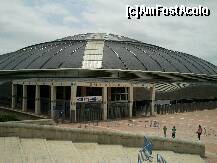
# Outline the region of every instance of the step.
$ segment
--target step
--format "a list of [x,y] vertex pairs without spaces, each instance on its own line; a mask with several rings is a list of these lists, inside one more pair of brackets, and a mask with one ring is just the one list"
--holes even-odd
[[[137,162],[139,148],[132,148],[124,147],[120,145],[103,145],[95,143],[73,143],[70,141],[61,141],[41,139],[32,139],[13,137],[0,137],[0,163],[49,163],[53,162],[58,163],[133,163]],[[204,163],[204,161],[199,155],[181,154],[175,153],[171,151],[153,151],[153,163],[157,162],[156,158],[158,153],[162,155],[168,162],[179,163]]]
[[120,145],[99,145],[99,146],[98,150],[101,157],[101,159],[106,160],[110,160],[112,162],[113,162],[112,160],[122,159],[126,160],[125,159],[129,157],[125,154],[127,153],[124,153],[123,147]]
[[123,147],[123,149],[126,154],[127,155],[130,162],[137,162],[138,156],[139,148],[127,147]]
[[22,160],[24,159],[21,147],[19,138],[17,137],[1,137],[0,140],[0,144],[1,150],[0,148],[1,154],[1,160],[4,160],[5,163],[8,162],[8,163],[11,162],[21,163],[25,162]]
[[182,163],[204,163],[204,161],[201,157],[197,155],[185,154],[176,153],[172,151],[153,151],[153,152],[152,156],[154,157],[153,162],[153,163],[157,163],[157,154],[159,154],[164,157],[167,162]]
[[70,141],[58,141],[48,140],[46,143],[48,149],[51,156],[54,161],[54,162],[69,163],[77,163],[81,162],[80,154],[74,146],[74,144]]
[[82,163],[84,162],[85,163],[94,163],[98,162],[101,156],[99,155],[98,148],[98,144],[96,143],[73,143],[74,148],[76,148],[76,149],[79,153],[79,155],[81,159]]
[[46,146],[46,140],[44,139],[20,139],[20,142],[22,146],[24,157],[25,155],[25,161],[33,163],[48,163],[52,162],[52,160]]

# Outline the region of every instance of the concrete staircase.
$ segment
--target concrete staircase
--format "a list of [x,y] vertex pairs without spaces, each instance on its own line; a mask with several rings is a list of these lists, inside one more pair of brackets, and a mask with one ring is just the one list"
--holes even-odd
[[[96,143],[73,143],[70,141],[58,141],[42,139],[27,139],[16,137],[0,137],[0,163],[136,163],[137,161],[138,148],[128,148],[118,145],[100,145]],[[204,162],[198,155],[179,154],[169,151],[154,151],[154,162],[156,162],[156,154],[159,153],[163,155],[167,159],[168,163],[204,163]]]

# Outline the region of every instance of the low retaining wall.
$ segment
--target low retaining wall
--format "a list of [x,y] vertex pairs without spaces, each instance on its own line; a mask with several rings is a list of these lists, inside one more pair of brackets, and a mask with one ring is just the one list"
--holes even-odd
[[53,125],[56,123],[51,119],[40,119],[38,120],[29,120],[15,121],[10,121],[10,123],[18,123],[31,124],[46,125]]
[[[42,138],[54,140],[69,140],[73,142],[93,142],[101,144],[112,144],[121,145],[129,147],[142,147],[143,143],[144,137],[145,136],[131,133],[118,132],[108,131],[100,131],[85,129],[79,129],[65,128],[54,126],[30,124],[15,123],[7,122],[2,122],[0,125],[0,136],[5,137],[14,136],[18,136],[24,138]],[[201,143],[197,142],[193,142],[180,140],[176,139],[174,140],[165,138],[157,137],[147,137],[152,141],[153,145],[153,149],[158,150],[168,150],[173,151],[179,153],[184,153],[195,154],[199,155],[203,158],[205,155],[205,145]]]

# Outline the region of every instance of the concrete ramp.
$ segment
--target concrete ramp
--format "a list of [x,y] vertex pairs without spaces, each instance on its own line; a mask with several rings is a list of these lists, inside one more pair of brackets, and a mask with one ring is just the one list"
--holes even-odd
[[[30,139],[15,137],[0,137],[0,152],[1,154],[0,159],[0,163],[136,163],[137,161],[138,148],[127,148],[120,145],[102,145],[95,143],[73,143],[70,141],[58,141],[42,139]],[[154,159],[153,163],[156,163],[156,154],[159,153],[170,163],[204,163],[204,160],[200,156],[196,155],[184,154],[180,154],[169,151],[154,151],[153,153]]]

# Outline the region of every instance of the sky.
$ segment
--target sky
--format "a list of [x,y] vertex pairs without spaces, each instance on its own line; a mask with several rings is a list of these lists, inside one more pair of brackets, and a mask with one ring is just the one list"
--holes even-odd
[[[14,51],[24,47],[43,42],[51,41],[68,36],[83,33],[94,33],[98,32],[103,33],[111,33],[126,36],[134,39],[166,48],[191,54],[204,59],[216,65],[217,65],[217,0],[208,0],[204,1],[200,0],[190,0],[186,1],[182,0],[102,0],[9,0],[0,0],[0,55]],[[161,5],[169,7],[177,5],[198,6],[198,5],[207,6],[211,11],[211,15],[207,17],[185,17],[172,16],[148,17],[141,17],[141,19],[127,19],[126,14],[126,5],[137,5],[135,4],[149,6]]]

